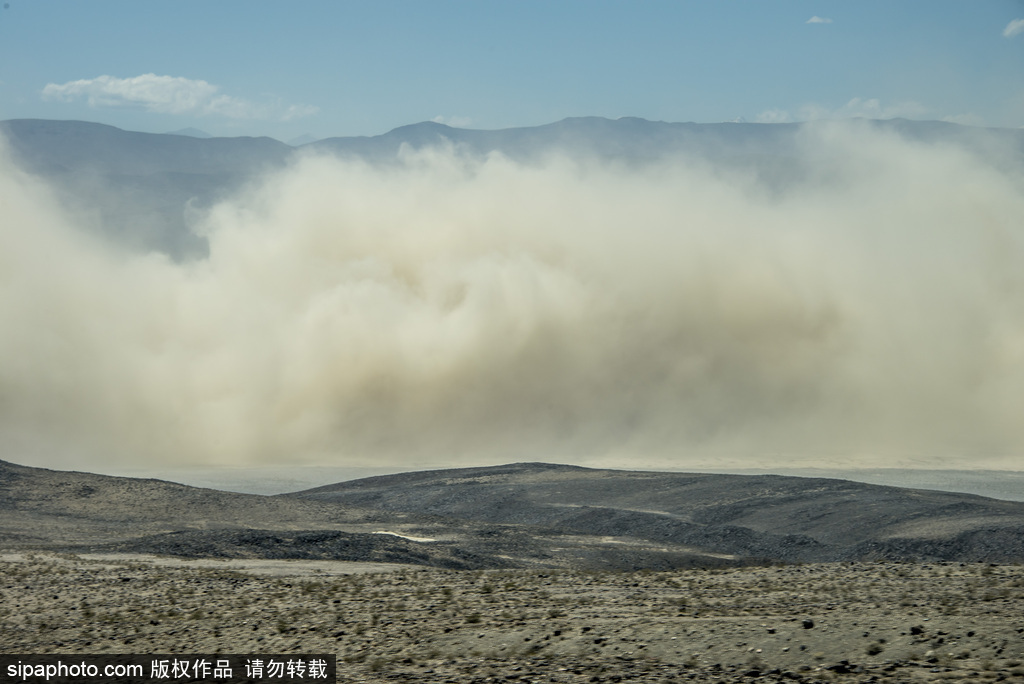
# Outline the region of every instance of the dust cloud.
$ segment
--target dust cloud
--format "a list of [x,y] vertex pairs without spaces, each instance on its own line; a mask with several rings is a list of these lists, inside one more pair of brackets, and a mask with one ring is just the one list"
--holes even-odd
[[1024,445],[1024,186],[1019,166],[952,146],[918,143],[856,125],[822,124],[803,131],[800,178],[779,188],[756,176],[687,159],[630,166],[562,156],[527,165],[496,155],[476,160],[453,148],[405,152],[400,163],[385,166],[309,156],[208,211],[195,224],[210,243],[210,257],[183,264],[102,241],[62,210],[44,183],[15,169],[5,153],[0,168],[0,445],[7,460],[50,466],[319,464],[417,467],[530,460],[631,467],[788,466],[1017,467]]

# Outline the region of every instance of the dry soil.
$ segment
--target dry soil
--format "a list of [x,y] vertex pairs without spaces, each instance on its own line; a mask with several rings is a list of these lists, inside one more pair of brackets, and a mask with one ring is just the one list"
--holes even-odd
[[382,565],[295,562],[185,562],[153,557],[85,557],[45,554],[6,554],[0,561],[0,643],[5,653],[338,653],[339,682],[953,682],[1024,681],[1024,567],[981,564],[829,564],[629,573],[546,571],[450,571]]

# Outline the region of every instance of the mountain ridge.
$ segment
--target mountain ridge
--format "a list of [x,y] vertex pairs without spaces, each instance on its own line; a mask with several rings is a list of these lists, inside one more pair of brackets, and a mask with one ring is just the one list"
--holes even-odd
[[[266,174],[276,172],[312,153],[385,165],[401,162],[402,150],[451,145],[461,154],[480,157],[497,152],[517,162],[537,163],[554,154],[640,165],[677,156],[724,169],[753,174],[770,188],[779,188],[808,175],[800,161],[800,131],[824,123],[672,123],[636,118],[573,117],[542,125],[491,130],[459,128],[428,121],[401,126],[377,135],[324,138],[295,147],[268,137],[193,137],[176,133],[142,133],[87,121],[28,119],[0,120],[0,131],[16,165],[42,178],[54,189],[60,202],[80,215],[97,214],[98,230],[139,251],[160,251],[179,261],[200,258],[209,253],[207,240],[192,230],[191,217]],[[881,121],[865,120],[859,124],[924,142],[949,141],[983,153],[997,148],[1024,157],[1024,129],[978,129],[958,124],[894,119]]]

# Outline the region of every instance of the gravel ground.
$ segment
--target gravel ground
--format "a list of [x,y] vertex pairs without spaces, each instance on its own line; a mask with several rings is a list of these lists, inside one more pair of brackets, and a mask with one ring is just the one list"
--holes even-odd
[[826,564],[634,573],[588,573],[561,571],[458,571],[378,566],[331,564],[278,563],[270,570],[237,563],[185,562],[146,558],[6,554],[0,558],[0,646],[4,653],[338,653],[339,682],[975,682],[1024,680],[1024,567],[980,564]]

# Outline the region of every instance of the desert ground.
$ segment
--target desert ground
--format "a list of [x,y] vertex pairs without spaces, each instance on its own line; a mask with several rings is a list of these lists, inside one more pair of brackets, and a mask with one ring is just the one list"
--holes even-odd
[[0,642],[5,653],[337,653],[339,682],[957,682],[1024,681],[1024,566],[970,563],[846,563],[781,565],[651,572],[586,572],[554,569],[457,571],[397,565],[321,561],[247,560],[182,560],[155,556],[77,555],[45,553],[5,553],[0,560]]

